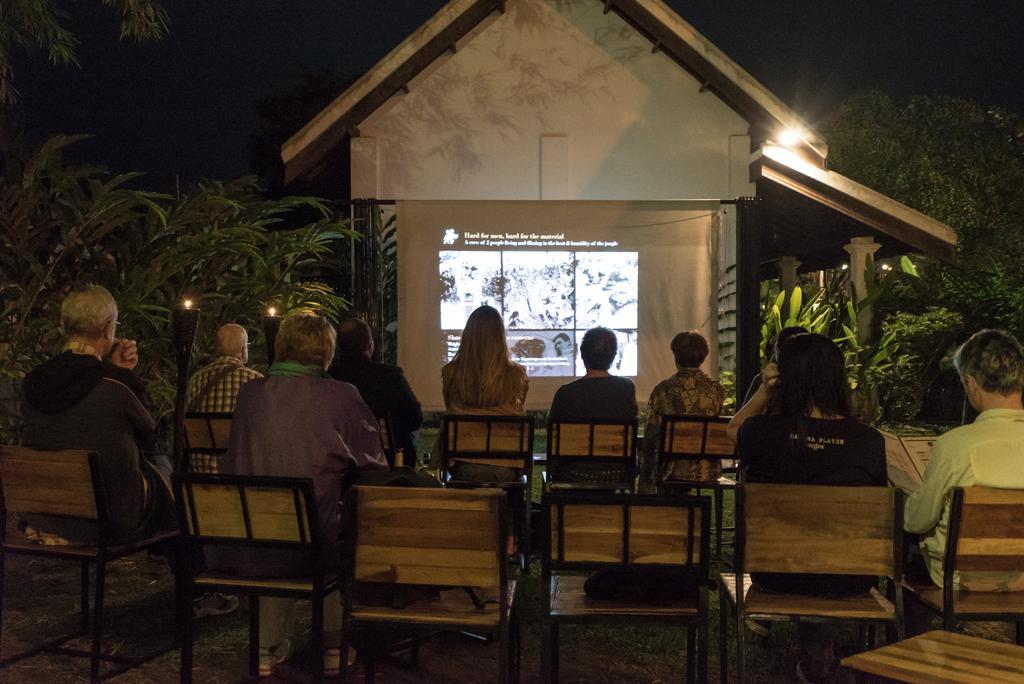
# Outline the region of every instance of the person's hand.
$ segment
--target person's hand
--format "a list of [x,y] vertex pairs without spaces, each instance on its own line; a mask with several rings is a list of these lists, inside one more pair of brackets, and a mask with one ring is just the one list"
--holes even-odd
[[779,381],[779,373],[778,366],[773,362],[771,362],[766,365],[762,371],[762,385],[769,393],[777,389]]
[[115,340],[115,346],[110,356],[110,361],[116,366],[130,370],[133,370],[137,365],[139,361],[137,343],[135,340],[123,339]]

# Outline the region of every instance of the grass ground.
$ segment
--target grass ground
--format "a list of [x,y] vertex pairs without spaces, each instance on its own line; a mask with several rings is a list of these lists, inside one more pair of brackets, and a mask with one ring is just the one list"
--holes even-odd
[[[682,676],[684,641],[683,630],[640,626],[597,626],[562,629],[562,682],[645,682],[678,681]],[[78,577],[75,565],[17,557],[8,560],[5,572],[2,655],[6,657],[28,648],[31,644],[74,629],[77,624]],[[107,596],[108,647],[122,654],[137,654],[169,643],[172,632],[173,582],[160,561],[150,561],[143,555],[113,563],[109,574]],[[445,633],[427,642],[421,650],[420,668],[413,670],[382,664],[379,679],[385,682],[494,682],[496,646]],[[205,620],[197,624],[194,681],[215,683],[240,681],[246,671],[247,607],[243,604],[238,614]],[[774,625],[766,641],[748,640],[748,671],[752,682],[793,682],[797,653],[794,627],[788,624]],[[540,682],[541,638],[547,593],[535,571],[521,580],[518,592],[523,636],[522,681]],[[16,663],[0,672],[0,681],[16,684],[40,684],[85,681],[88,672],[87,661],[47,655]],[[179,655],[174,650],[115,680],[128,683],[167,683],[179,681]],[[717,592],[710,593],[710,680],[718,680]],[[970,626],[970,632],[993,639],[1010,640],[1007,625],[982,623]],[[298,667],[287,666],[275,680],[303,682],[310,681]],[[308,634],[309,612],[305,606],[299,633]],[[843,648],[854,649],[852,631]],[[731,523],[731,507],[727,498],[726,523]]]

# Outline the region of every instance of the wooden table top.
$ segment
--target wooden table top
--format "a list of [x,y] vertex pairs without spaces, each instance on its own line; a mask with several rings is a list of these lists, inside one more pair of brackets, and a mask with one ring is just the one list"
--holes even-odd
[[926,683],[1024,682],[1024,647],[945,631],[934,631],[874,650],[843,658],[842,665],[860,671],[905,682]]

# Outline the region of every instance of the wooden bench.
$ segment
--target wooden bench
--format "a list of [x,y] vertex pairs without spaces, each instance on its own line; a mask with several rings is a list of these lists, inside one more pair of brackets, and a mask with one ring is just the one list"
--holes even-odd
[[989,640],[940,630],[931,632],[870,651],[846,657],[840,662],[844,666],[862,672],[896,681],[927,684],[975,684],[981,682],[1024,682],[1024,647]]
[[[707,681],[707,599],[709,564],[710,501],[705,497],[679,497],[622,495],[586,492],[548,492],[544,498],[549,536],[544,552],[544,576],[550,587],[544,654],[547,681],[557,682],[559,666],[559,628],[561,624],[623,621],[681,625],[687,628],[686,668],[688,681]],[[675,569],[692,591],[692,595],[677,601],[646,602],[589,599],[584,592],[585,577],[574,573],[630,567],[654,567]]]
[[[103,679],[115,676],[169,651],[170,646],[134,659],[102,652],[106,566],[111,561],[171,542],[179,535],[176,530],[167,531],[142,540],[120,545],[111,543],[113,528],[108,511],[104,487],[96,453],[83,450],[41,451],[15,446],[0,446],[0,482],[2,489],[0,500],[0,627],[2,623],[3,570],[7,554],[28,555],[79,563],[81,567],[81,626],[79,631],[52,639],[29,650],[0,661],[0,666],[5,666],[43,652],[53,652],[90,658],[90,682],[101,680],[101,661],[114,663],[115,667],[103,674]],[[8,535],[8,514],[57,516],[78,520],[95,525],[97,541],[96,545],[45,545],[31,542],[18,534]],[[84,651],[66,647],[65,642],[90,633],[91,626],[91,651]],[[96,566],[92,616],[89,610],[90,594],[89,577],[91,564]],[[175,584],[180,599],[182,591],[180,579]]]
[[[494,681],[514,681],[518,676],[519,634],[514,602],[516,582],[508,578],[505,558],[506,530],[505,491],[491,488],[463,489],[408,488],[354,486],[346,498],[346,523],[350,533],[345,556],[347,585],[344,594],[344,639],[357,626],[369,632],[368,642],[373,643],[373,632],[393,626],[420,628],[424,631],[463,630],[497,634],[498,647],[498,676]],[[360,599],[358,584],[443,588],[438,599],[417,600],[401,607],[370,605]],[[372,649],[363,652],[366,682],[373,682],[375,653]]]
[[788,573],[834,575],[867,575],[886,578],[891,582],[902,576],[902,493],[889,487],[852,487],[750,483],[737,487],[737,538],[734,570],[720,574],[720,670],[723,683],[728,673],[728,620],[733,617],[737,647],[737,673],[741,683],[745,676],[745,620],[749,618],[764,620],[840,621],[891,626],[902,639],[904,632],[903,594],[896,590],[893,604],[874,587],[862,595],[834,598],[767,592],[752,585],[750,573]]

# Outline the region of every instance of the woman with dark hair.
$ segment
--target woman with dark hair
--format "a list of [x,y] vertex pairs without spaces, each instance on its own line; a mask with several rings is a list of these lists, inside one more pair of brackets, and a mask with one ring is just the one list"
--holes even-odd
[[[787,340],[779,349],[777,374],[765,372],[764,383],[730,423],[730,433],[736,435],[738,454],[748,482],[849,486],[884,486],[887,482],[884,438],[878,431],[857,421],[852,415],[849,390],[842,353],[831,339],[818,334],[798,334]],[[846,596],[864,593],[874,585],[876,578],[868,576],[755,573],[752,578],[756,586],[768,591],[809,595]],[[801,659],[797,670],[802,681],[828,681],[837,666],[832,632],[826,625],[798,623],[801,642]]]

